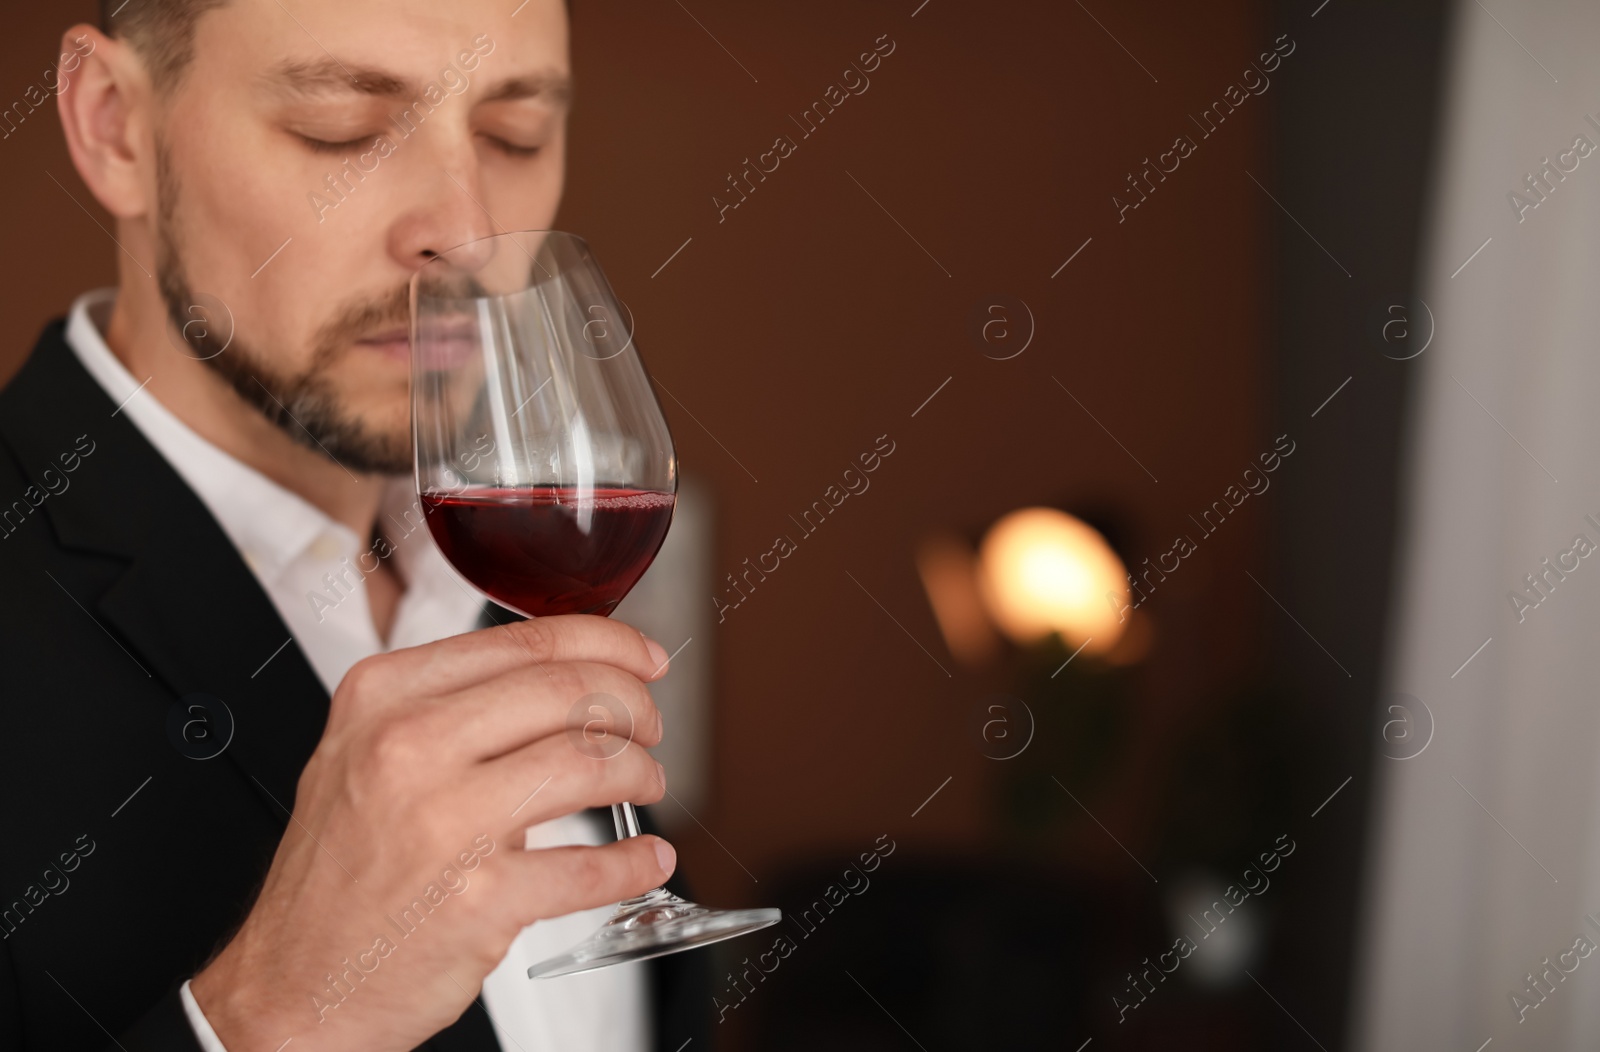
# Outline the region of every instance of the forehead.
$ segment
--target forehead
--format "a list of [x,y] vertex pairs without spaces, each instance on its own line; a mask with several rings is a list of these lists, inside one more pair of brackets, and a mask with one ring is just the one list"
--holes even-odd
[[456,78],[472,64],[472,95],[477,98],[542,96],[565,102],[568,69],[567,19],[564,0],[529,0],[519,8],[499,0],[347,0],[335,5],[309,0],[235,0],[203,14],[196,24],[191,84],[205,91],[234,86],[281,99],[413,95],[442,76]]

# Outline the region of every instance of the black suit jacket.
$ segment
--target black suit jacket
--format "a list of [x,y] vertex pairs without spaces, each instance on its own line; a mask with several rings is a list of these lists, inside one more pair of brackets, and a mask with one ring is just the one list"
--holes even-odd
[[[29,361],[0,394],[0,847],[0,1050],[197,1050],[176,991],[231,934],[250,907],[294,806],[297,778],[324,730],[329,698],[270,601],[208,510],[79,364],[56,321],[47,327]],[[672,1052],[693,1036],[709,1048],[710,975],[704,953],[663,957],[649,963],[657,1049]],[[181,753],[168,723],[179,700],[196,693],[223,699],[236,721],[232,739],[219,757],[198,761]],[[498,1047],[481,1003],[421,1047],[438,1052],[487,1052]]]

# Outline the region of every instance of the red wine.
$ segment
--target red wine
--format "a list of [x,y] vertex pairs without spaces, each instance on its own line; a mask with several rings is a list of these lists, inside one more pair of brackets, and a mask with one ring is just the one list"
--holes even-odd
[[473,488],[460,493],[424,493],[421,497],[431,534],[450,563],[472,583],[498,601],[530,617],[570,613],[609,614],[648,568],[666,536],[675,503],[674,494],[626,488],[598,488],[581,492],[571,487],[546,486],[523,488]]

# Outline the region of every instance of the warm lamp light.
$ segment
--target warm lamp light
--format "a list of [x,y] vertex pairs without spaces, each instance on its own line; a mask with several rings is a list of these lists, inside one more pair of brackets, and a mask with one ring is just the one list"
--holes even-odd
[[952,654],[968,667],[981,667],[996,656],[1002,644],[985,610],[985,605],[978,591],[976,556],[969,542],[953,534],[941,533],[927,538],[919,545],[916,556],[919,573],[941,632]]
[[[1023,645],[1040,639],[1055,631],[1074,647],[1082,646],[1086,653],[1102,653],[1113,647],[1125,628],[1115,611],[1126,607],[1128,598],[1127,572],[1118,556],[1100,533],[1072,515],[1050,508],[1026,508],[1008,514],[992,525],[979,548],[978,587],[992,618],[1009,637]],[[1108,596],[1121,600],[1115,606]]]

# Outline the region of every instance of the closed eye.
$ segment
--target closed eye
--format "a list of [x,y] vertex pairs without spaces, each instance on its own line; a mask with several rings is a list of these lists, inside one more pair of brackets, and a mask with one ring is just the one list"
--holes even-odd
[[542,147],[538,145],[526,146],[513,143],[497,136],[485,134],[485,138],[497,149],[509,157],[516,158],[530,158],[537,155]]
[[[328,154],[341,154],[367,145],[369,137],[365,136],[343,141],[327,141],[300,134],[296,136],[313,152]],[[534,157],[540,153],[542,145],[526,146],[510,142],[497,136],[485,135],[484,137],[497,149],[509,157],[521,159]]]
[[331,142],[297,134],[298,138],[309,148],[315,152],[331,154],[342,153],[362,146],[368,142],[368,137],[364,136],[349,140],[337,142]]

